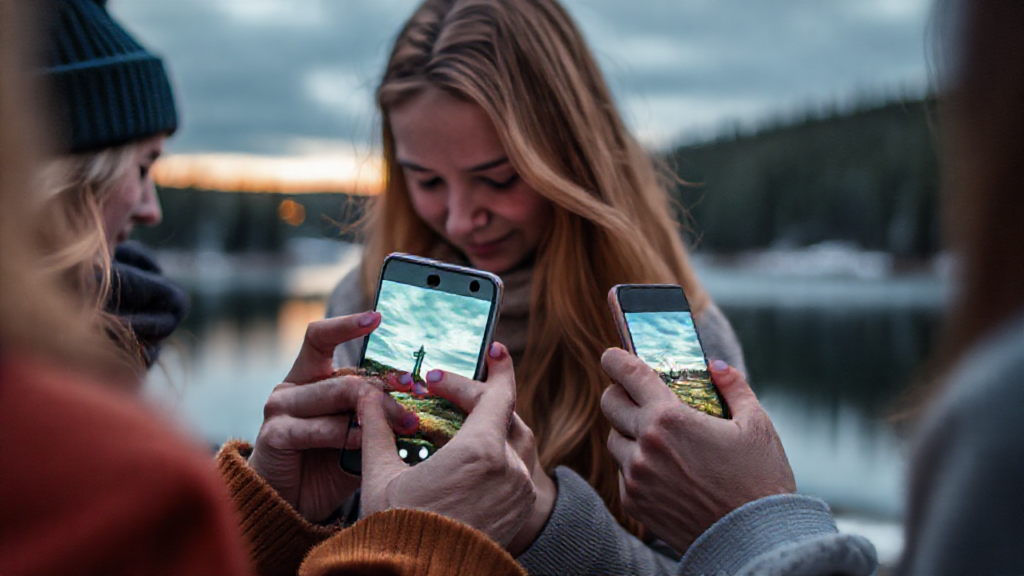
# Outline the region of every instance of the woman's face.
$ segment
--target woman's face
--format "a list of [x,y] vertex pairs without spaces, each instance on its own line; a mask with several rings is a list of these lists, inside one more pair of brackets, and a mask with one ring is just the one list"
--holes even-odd
[[475,268],[499,274],[508,271],[532,256],[550,225],[553,211],[552,204],[523,181],[509,159],[492,122],[480,106],[431,87],[390,111],[391,128],[395,139],[397,161],[403,170],[414,210],[432,229],[465,254]]
[[135,225],[156,225],[162,220],[162,213],[154,182],[150,174],[151,168],[162,153],[166,136],[161,135],[139,142],[131,167],[114,186],[113,190],[104,198],[101,209],[106,239],[111,251],[118,245],[126,241]]

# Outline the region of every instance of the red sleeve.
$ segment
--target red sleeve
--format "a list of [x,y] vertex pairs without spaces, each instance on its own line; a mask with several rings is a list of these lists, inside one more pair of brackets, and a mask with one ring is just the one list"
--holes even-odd
[[3,576],[62,574],[250,574],[247,557],[226,492],[214,471],[212,459],[142,407],[134,397],[104,388],[70,372],[63,372],[37,362],[19,361],[0,365],[0,521],[0,572]]

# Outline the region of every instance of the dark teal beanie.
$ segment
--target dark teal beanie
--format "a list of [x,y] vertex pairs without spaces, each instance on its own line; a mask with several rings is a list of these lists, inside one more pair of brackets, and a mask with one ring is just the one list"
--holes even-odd
[[172,89],[161,59],[149,52],[110,16],[105,7],[106,0],[53,0],[50,15],[50,35],[49,65],[43,73],[50,81],[62,150],[73,153],[97,150],[175,131],[178,123]]

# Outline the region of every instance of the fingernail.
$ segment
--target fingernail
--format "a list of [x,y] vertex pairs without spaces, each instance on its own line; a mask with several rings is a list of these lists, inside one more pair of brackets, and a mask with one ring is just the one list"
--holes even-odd
[[724,372],[728,370],[728,364],[721,360],[714,360],[711,365],[712,370],[716,372]]
[[434,369],[436,370],[431,370],[427,373],[426,380],[429,383],[435,383],[440,382],[443,377],[443,371]]
[[379,318],[379,314],[376,312],[367,312],[362,315],[359,320],[359,327],[367,327],[371,325]]
[[413,389],[413,393],[418,396],[423,396],[427,395],[427,388],[421,383],[416,383]]
[[491,358],[496,359],[500,359],[502,356],[502,350],[500,346],[496,343],[492,343],[489,352]]
[[398,379],[399,383],[406,386],[411,386],[413,383],[413,379],[412,375],[408,373],[403,373]]

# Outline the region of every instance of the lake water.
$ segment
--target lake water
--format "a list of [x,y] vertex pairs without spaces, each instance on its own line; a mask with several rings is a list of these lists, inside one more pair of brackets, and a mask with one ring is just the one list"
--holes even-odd
[[[935,274],[868,277],[775,275],[756,270],[702,265],[698,266],[704,283],[732,323],[743,345],[752,385],[780,434],[801,492],[821,496],[836,510],[842,530],[865,534],[875,542],[883,559],[891,560],[900,551],[905,459],[901,441],[886,419],[896,399],[928,353],[938,326],[939,312],[946,293]],[[177,415],[185,428],[210,445],[232,438],[254,439],[261,423],[263,403],[290,368],[308,322],[324,317],[325,291],[356,259],[349,256],[330,266],[310,266],[266,272],[252,282],[242,266],[236,274],[225,274],[222,266],[209,273],[170,270],[193,292],[192,312],[164,352],[147,388],[152,398]]]

